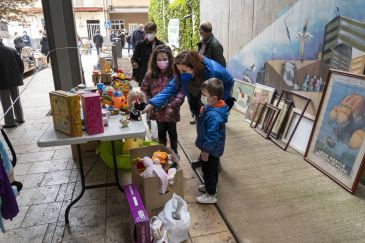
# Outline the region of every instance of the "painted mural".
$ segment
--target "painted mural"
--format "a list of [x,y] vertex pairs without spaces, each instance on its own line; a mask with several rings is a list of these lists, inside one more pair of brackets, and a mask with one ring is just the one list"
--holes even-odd
[[321,92],[324,87],[329,69],[331,68],[363,74],[365,66],[365,0],[320,0],[302,0],[290,7],[285,8],[278,19],[230,59],[227,66],[230,73],[236,78],[252,83],[259,83],[276,88],[278,91],[285,89],[308,92]]

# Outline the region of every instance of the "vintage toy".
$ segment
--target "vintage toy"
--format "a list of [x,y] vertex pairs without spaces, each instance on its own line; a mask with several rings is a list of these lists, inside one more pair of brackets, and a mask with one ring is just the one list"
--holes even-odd
[[129,111],[130,109],[129,118],[131,120],[142,120],[141,114],[146,105],[145,100],[144,94],[141,92],[131,92],[129,96],[128,97]]

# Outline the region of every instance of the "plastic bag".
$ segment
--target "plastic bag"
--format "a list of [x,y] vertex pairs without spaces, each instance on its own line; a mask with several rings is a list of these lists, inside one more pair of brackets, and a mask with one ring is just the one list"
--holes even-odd
[[188,211],[187,204],[183,199],[183,198],[175,194],[174,194],[172,198],[165,205],[163,210],[159,213],[158,217],[163,223],[167,231],[169,242],[177,243],[189,239],[190,214]]
[[159,141],[158,137],[158,133],[157,122],[155,120],[151,120],[151,139],[154,141]]

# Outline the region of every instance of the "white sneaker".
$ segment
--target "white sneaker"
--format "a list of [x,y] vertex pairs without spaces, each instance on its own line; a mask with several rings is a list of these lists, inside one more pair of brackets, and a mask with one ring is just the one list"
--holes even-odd
[[217,203],[217,200],[216,195],[210,195],[207,193],[203,194],[203,195],[196,198],[197,202],[201,203],[202,204],[213,204]]

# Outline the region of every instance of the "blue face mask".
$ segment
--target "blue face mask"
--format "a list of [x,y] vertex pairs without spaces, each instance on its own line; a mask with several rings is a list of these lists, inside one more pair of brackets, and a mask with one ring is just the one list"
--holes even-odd
[[179,77],[181,78],[179,79],[183,82],[186,82],[192,79],[193,77],[191,73],[181,73]]

